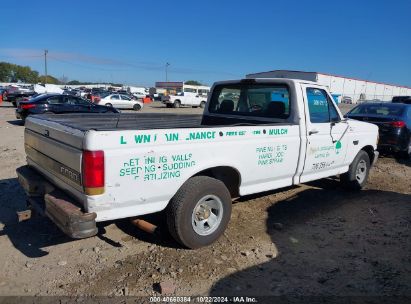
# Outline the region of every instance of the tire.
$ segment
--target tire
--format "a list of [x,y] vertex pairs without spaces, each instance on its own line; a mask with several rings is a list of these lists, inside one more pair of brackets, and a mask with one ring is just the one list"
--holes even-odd
[[405,150],[398,152],[398,157],[404,159],[411,159],[411,136],[407,147]]
[[176,100],[173,105],[174,108],[180,108],[181,104],[182,103],[178,100]]
[[203,100],[200,104],[200,108],[204,108],[206,104],[205,100],[204,102]]
[[[230,194],[224,183],[219,180],[205,176],[195,176],[186,181],[171,200],[166,210],[168,228],[170,233],[177,242],[186,247],[192,249],[198,248],[209,245],[218,239],[224,232],[230,219],[232,203]],[[214,224],[208,219],[214,218]],[[203,209],[199,206],[206,206]],[[204,221],[202,225],[200,221]]]
[[12,101],[12,105],[16,108],[17,108],[17,102],[16,101]]
[[370,159],[367,153],[362,149],[357,155],[349,167],[348,171],[340,176],[340,180],[345,188],[352,190],[361,190],[365,185],[367,181],[369,175],[370,167]]
[[133,109],[135,111],[140,111],[141,109],[141,108],[140,104],[134,104]]
[[113,107],[111,103],[106,103],[105,106],[109,107]]

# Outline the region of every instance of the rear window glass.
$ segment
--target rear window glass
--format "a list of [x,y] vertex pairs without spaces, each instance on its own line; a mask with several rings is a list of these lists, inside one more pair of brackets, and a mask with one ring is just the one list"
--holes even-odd
[[405,108],[401,106],[379,105],[362,105],[353,109],[350,113],[351,114],[364,114],[382,116],[402,116],[404,109]]
[[210,103],[209,110],[210,113],[232,115],[272,118],[281,119],[287,119],[290,115],[290,96],[288,87],[284,86],[262,85],[247,85],[238,84],[234,85],[223,85],[215,87]]

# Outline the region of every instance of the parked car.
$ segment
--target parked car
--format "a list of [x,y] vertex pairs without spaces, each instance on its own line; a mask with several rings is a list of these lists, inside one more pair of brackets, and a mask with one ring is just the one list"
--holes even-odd
[[378,148],[384,150],[390,150],[394,152],[398,152],[409,158],[411,154],[411,104],[397,103],[364,103],[354,108],[346,114],[346,117],[358,120],[374,123],[379,127],[379,139]]
[[137,92],[131,93],[131,95],[136,99],[142,99],[147,97],[148,95],[145,93]]
[[113,107],[121,109],[132,109],[136,111],[142,110],[143,106],[143,102],[136,100],[134,100],[128,96],[123,94],[111,94],[106,96],[96,103],[110,107]]
[[24,98],[33,96],[36,92],[30,89],[16,86],[9,86],[7,89],[5,94],[3,94],[3,99],[12,103],[14,107],[17,107],[17,101]]
[[31,114],[53,113],[57,114],[72,113],[105,113],[109,112],[114,113],[120,113],[115,108],[97,105],[92,103],[87,100],[77,97],[69,95],[51,94],[41,94],[27,101],[20,101],[16,110],[16,118],[24,120]]
[[341,103],[349,104],[353,104],[353,101],[351,97],[347,96],[343,96],[341,100]]
[[80,97],[81,96],[81,92],[79,90],[71,89],[65,89],[63,93],[63,94],[67,95],[78,96]]
[[115,93],[120,94],[127,95],[130,93],[126,90],[119,90]]

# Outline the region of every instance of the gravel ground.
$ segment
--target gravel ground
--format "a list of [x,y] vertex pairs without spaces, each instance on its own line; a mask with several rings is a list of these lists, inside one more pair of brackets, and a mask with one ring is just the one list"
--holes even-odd
[[[98,236],[81,240],[72,240],[66,237],[46,218],[37,218],[18,224],[14,212],[25,209],[25,196],[16,179],[15,168],[25,164],[23,140],[23,126],[14,118],[14,109],[6,102],[0,106],[0,255],[0,295],[57,295],[61,296],[98,295],[159,295],[159,282],[171,281],[176,288],[175,295],[226,295],[230,294],[253,295],[343,295],[364,296],[411,295],[411,244],[410,233],[411,211],[411,162],[383,155],[372,172],[367,187],[359,193],[347,192],[340,188],[338,181],[332,178],[268,193],[241,198],[234,203],[231,221],[226,233],[212,246],[193,251],[182,249],[172,239],[163,227],[164,219],[162,214],[150,215],[149,220],[160,226],[160,234],[153,236],[138,230],[126,220],[102,224]],[[156,102],[144,108],[143,112],[201,113],[202,109],[168,109]]]

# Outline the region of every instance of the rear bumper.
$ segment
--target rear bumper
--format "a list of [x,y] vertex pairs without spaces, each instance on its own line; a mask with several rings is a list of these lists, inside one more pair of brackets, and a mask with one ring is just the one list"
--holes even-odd
[[378,150],[383,151],[390,151],[394,152],[407,151],[408,147],[405,143],[399,144],[393,144],[383,143],[379,143],[378,146]]
[[67,235],[72,238],[85,238],[93,236],[97,234],[96,220],[96,213],[86,213],[82,211],[81,207],[63,192],[57,189],[35,170],[27,166],[22,166],[16,170],[19,182],[28,196],[28,202],[31,207],[38,212],[45,215],[49,218]]
[[378,144],[378,148],[381,150],[391,150],[396,152],[400,151],[404,151],[408,149],[408,145],[410,141],[410,137],[407,133],[405,128],[404,128],[393,130],[389,132],[384,132],[380,131],[380,136]]

